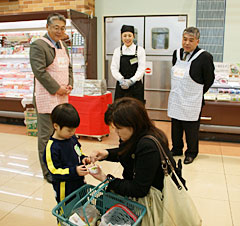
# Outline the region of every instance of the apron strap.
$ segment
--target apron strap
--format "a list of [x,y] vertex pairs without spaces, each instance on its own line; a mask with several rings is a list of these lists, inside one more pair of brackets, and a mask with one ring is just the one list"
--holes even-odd
[[120,56],[124,55],[122,53],[122,45],[120,48]]
[[[205,51],[206,50],[202,49],[198,51],[188,62],[191,62],[197,58],[201,53]],[[177,59],[177,60],[181,60],[180,55],[180,49],[177,49],[177,55],[176,53]]]
[[[136,46],[135,55],[136,58],[137,56],[138,50],[138,46]],[[120,56],[124,55],[122,53],[122,45],[120,48]]]
[[41,39],[47,43],[53,48],[56,48],[51,41],[44,37],[39,38]]
[[177,60],[181,60],[180,55],[180,49],[181,48],[177,49],[177,55],[176,53],[177,59]]
[[136,46],[135,55],[136,58],[137,56],[138,50],[138,46]]
[[198,51],[188,62],[191,62],[196,59],[199,55],[205,51],[206,50],[202,49]]

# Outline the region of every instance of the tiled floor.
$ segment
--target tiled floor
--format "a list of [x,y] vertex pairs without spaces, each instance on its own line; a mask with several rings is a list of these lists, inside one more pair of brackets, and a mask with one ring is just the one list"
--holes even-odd
[[[54,197],[52,186],[42,179],[37,150],[37,138],[26,136],[25,128],[21,126],[13,126],[0,124],[0,142],[1,146],[0,153],[0,226],[41,226],[43,225],[52,226],[56,225],[56,219],[52,216],[51,211],[56,204]],[[191,165],[184,165],[183,176],[186,178],[189,191],[203,219],[203,226],[240,226],[240,216],[239,212],[240,206],[240,144],[229,143],[200,141],[200,153],[197,159]],[[108,137],[103,138],[102,142],[97,141],[96,139],[81,137],[80,141],[86,154],[90,153],[93,149],[103,149],[109,147],[114,147],[119,142],[116,134],[112,131]],[[101,162],[100,164],[105,172],[120,176],[122,169],[118,163]],[[168,122],[156,122],[157,126],[163,130],[170,138],[170,126]],[[97,184],[95,180],[89,176],[86,178],[88,183]]]

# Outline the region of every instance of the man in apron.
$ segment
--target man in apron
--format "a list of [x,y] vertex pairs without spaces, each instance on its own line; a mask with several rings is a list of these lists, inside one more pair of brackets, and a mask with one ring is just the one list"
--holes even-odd
[[66,20],[64,16],[57,13],[55,13],[48,16],[46,25],[47,33],[41,38],[32,43],[30,49],[30,61],[33,73],[35,78],[34,83],[34,103],[37,111],[38,133],[38,144],[39,158],[44,178],[50,183],[52,179],[43,161],[43,157],[44,149],[50,136],[53,132],[52,121],[51,123],[50,114],[54,107],[59,104],[68,102],[68,95],[71,91],[73,86],[73,79],[72,66],[70,63],[67,47],[65,43],[61,41],[64,35],[66,28]]
[[116,99],[127,96],[128,97],[133,97],[140,100],[144,103],[144,89],[143,84],[141,80],[143,78],[145,70],[145,65],[146,59],[145,50],[141,46],[137,46],[133,43],[134,37],[134,26],[127,25],[123,25],[121,29],[121,38],[123,45],[115,49],[114,52],[111,65],[111,70],[113,77],[117,80],[114,99]]
[[179,156],[183,155],[183,132],[185,131],[187,147],[185,154],[184,164],[191,164],[198,154],[199,144],[198,132],[199,133],[201,111],[204,101],[203,96],[213,84],[215,76],[214,73],[214,69],[213,58],[211,54],[204,50],[199,48],[198,46],[200,35],[199,30],[194,27],[189,27],[184,30],[182,40],[182,48],[174,51],[172,60],[173,66],[171,72],[171,89],[168,102],[168,116],[172,119],[171,124],[172,146],[173,144],[172,151],[173,156]]

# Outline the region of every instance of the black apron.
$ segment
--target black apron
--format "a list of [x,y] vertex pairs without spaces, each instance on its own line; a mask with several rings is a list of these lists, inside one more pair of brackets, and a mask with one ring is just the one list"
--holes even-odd
[[[137,99],[143,102],[144,104],[144,89],[142,81],[138,81],[127,89],[122,89],[119,83],[117,80],[115,94],[114,100],[115,100],[122,97],[132,97]],[[136,46],[136,48],[135,55],[123,55],[122,52],[122,47],[121,45],[120,52],[120,67],[119,71],[124,78],[125,79],[129,79],[134,76],[137,70],[138,66],[138,61],[135,63],[131,64],[130,60],[134,58],[137,58],[137,52],[138,46]]]

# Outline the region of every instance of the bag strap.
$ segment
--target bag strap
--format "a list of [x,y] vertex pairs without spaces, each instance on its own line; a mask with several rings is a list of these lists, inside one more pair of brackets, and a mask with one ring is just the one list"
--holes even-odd
[[188,189],[186,187],[180,179],[175,170],[172,164],[163,148],[161,144],[156,137],[155,137],[151,135],[146,135],[145,138],[148,138],[154,141],[157,146],[160,153],[160,156],[162,164],[162,168],[164,172],[164,175],[167,176],[169,175],[168,170],[168,166],[169,166],[172,173],[175,177],[177,181],[178,185],[177,186],[180,191],[183,188]]
[[173,173],[174,171],[175,173],[175,170],[172,164],[164,150],[161,144],[156,137],[155,137],[151,135],[148,135],[144,136],[144,138],[148,138],[154,141],[157,146],[160,153],[161,162],[162,164],[162,168],[164,172],[164,173],[166,176],[169,175],[168,170],[168,165]]

